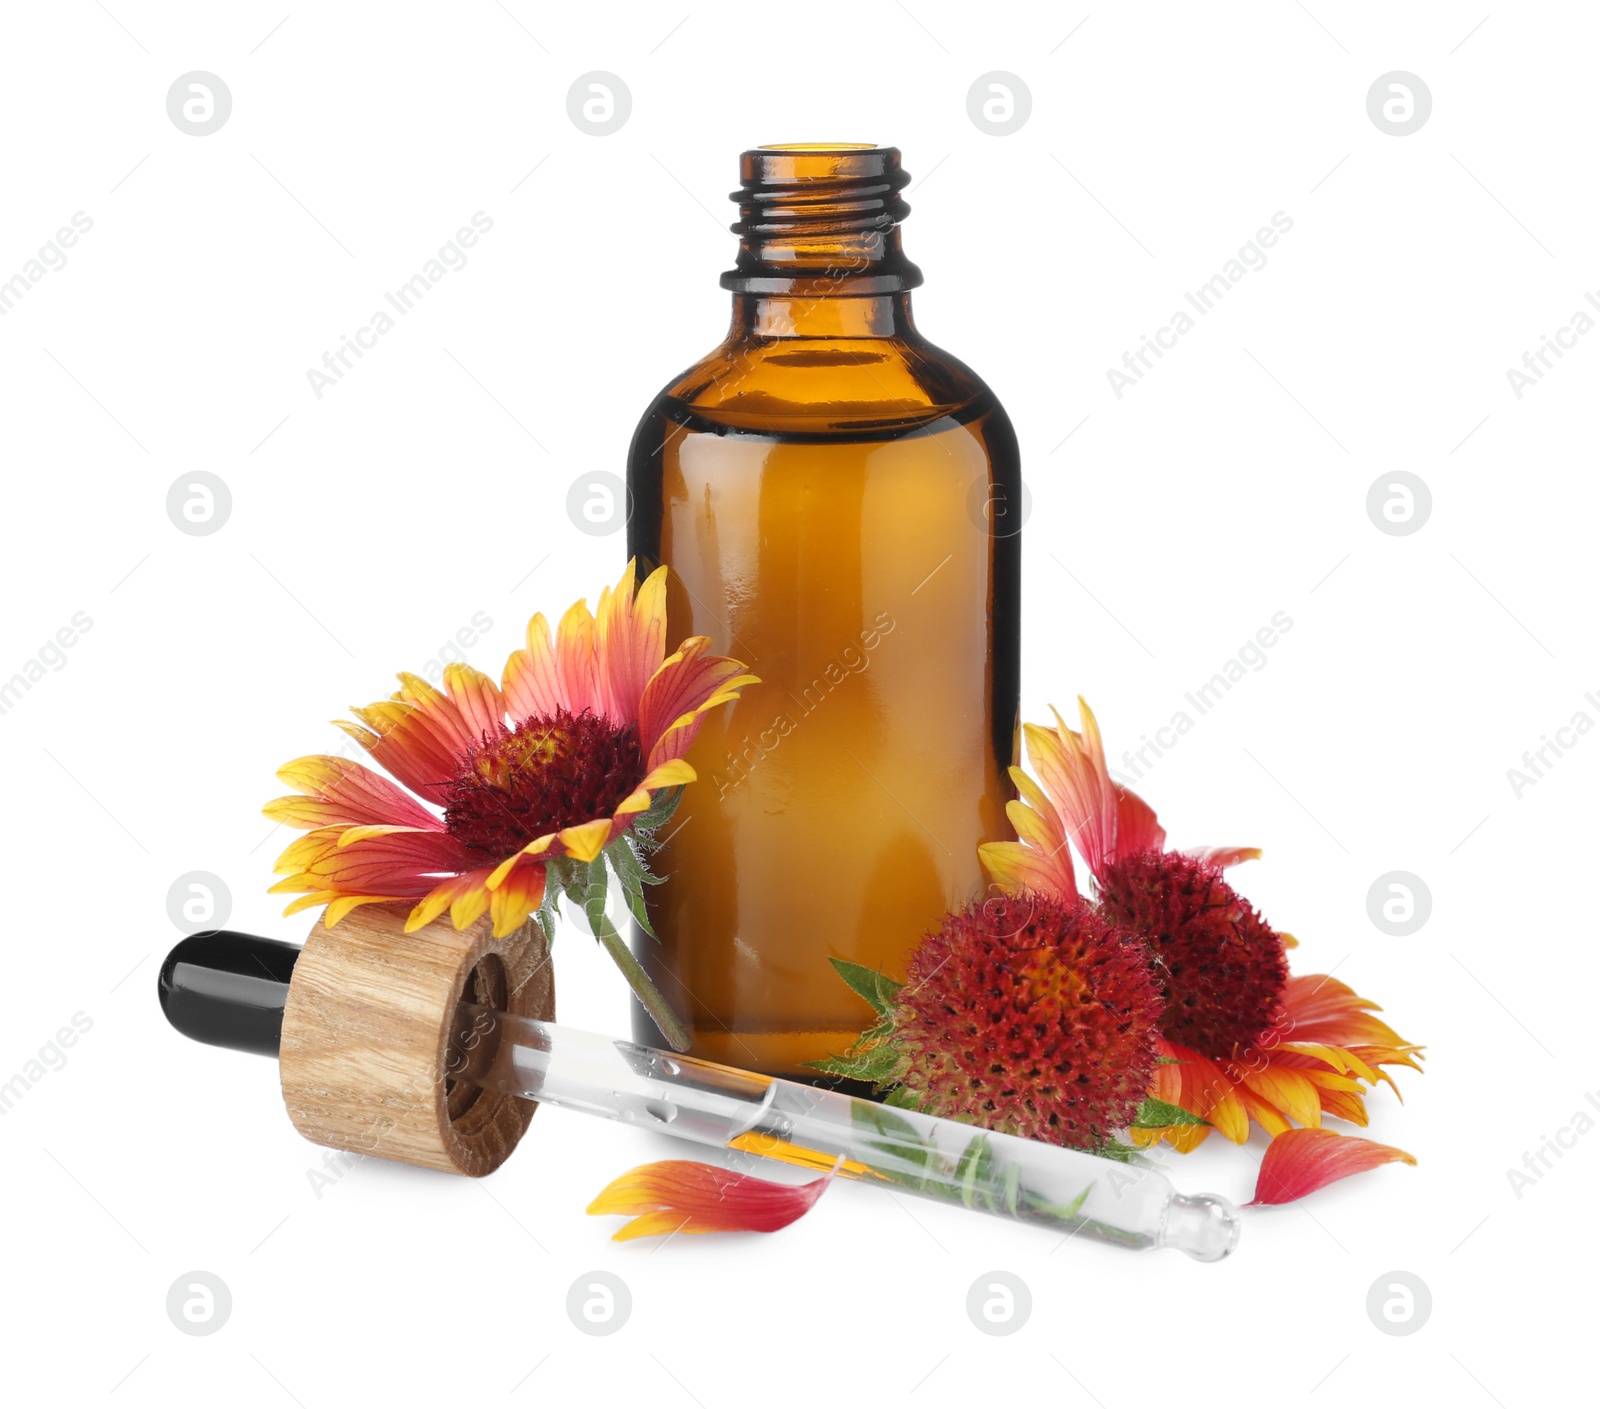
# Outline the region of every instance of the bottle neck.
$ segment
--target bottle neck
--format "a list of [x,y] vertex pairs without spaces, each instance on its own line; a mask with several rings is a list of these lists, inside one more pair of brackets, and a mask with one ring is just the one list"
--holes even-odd
[[788,338],[843,339],[908,338],[914,333],[909,293],[844,296],[734,294],[731,333],[735,340]]
[[721,284],[734,293],[733,334],[766,338],[864,338],[904,336],[913,332],[908,292],[923,282],[920,270],[903,255],[899,224],[910,211],[899,195],[911,178],[901,169],[899,150],[864,145],[773,146],[745,152],[741,159],[741,188],[732,194],[741,216],[731,229],[741,238],[735,268],[722,275]]

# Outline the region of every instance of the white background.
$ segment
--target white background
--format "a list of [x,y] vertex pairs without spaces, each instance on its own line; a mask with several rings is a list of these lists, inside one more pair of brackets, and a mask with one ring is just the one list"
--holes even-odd
[[[0,722],[11,920],[0,1006],[0,1078],[19,1070],[79,1011],[93,1028],[4,1115],[3,1379],[34,1403],[486,1403],[1125,1402],[1134,1394],[1191,1401],[1549,1403],[1589,1343],[1600,1132],[1586,1136],[1518,1199],[1506,1174],[1600,1089],[1593,1056],[1592,790],[1600,739],[1590,734],[1518,798],[1506,772],[1600,689],[1591,621],[1596,337],[1584,339],[1518,400],[1505,373],[1598,290],[1593,16],[1585,7],[1448,5],[1012,6],[871,0],[836,11],[728,4],[557,6],[179,6],[110,2],[7,8],[2,281],[81,210],[94,228],[0,320],[6,502],[0,678],[20,669],[78,611],[94,625]],[[285,759],[338,746],[331,716],[380,696],[481,611],[494,622],[471,655],[496,672],[532,610],[557,610],[615,577],[623,542],[576,533],[563,504],[580,473],[620,469],[635,419],[657,388],[721,337],[737,152],[765,141],[893,142],[916,178],[905,244],[928,278],[914,299],[921,328],[985,375],[1017,424],[1034,511],[1025,536],[1025,715],[1088,695],[1116,753],[1163,723],[1278,610],[1294,628],[1142,784],[1177,843],[1259,843],[1267,856],[1237,877],[1274,923],[1301,936],[1297,970],[1338,973],[1429,1052],[1428,1072],[1372,1099],[1372,1134],[1418,1155],[1285,1209],[1250,1212],[1239,1255],[1218,1266],[1097,1247],[840,1184],[787,1233],[614,1245],[583,1205],[625,1167],[688,1150],[574,1115],[543,1111],[511,1164],[482,1185],[368,1162],[316,1195],[320,1154],[287,1125],[270,1062],[191,1046],[163,1027],[153,996],[173,880],[198,869],[226,880],[233,927],[301,938],[265,891],[283,835],[259,815]],[[320,400],[305,375],[479,210],[495,223],[458,270]],[[1294,230],[1133,389],[1115,397],[1105,373],[1281,210]],[[569,931],[557,949],[561,1017],[624,1031],[624,988],[592,943]],[[618,1335],[581,1336],[564,1313],[568,1286],[593,1268],[620,1274],[635,1305]],[[970,1284],[999,1268],[1030,1286],[1032,1319],[1006,1339],[979,1335],[964,1310]],[[167,1320],[167,1288],[192,1268],[224,1279],[234,1307],[220,1333],[191,1339]],[[1367,919],[1368,886],[1396,868],[1424,878],[1434,906],[1422,931],[1392,939]],[[622,77],[634,109],[614,136],[587,136],[566,117],[568,85],[591,69]],[[1394,1269],[1425,1280],[1434,1310],[1416,1335],[1380,1335],[1365,1312],[1368,1287]],[[165,516],[169,485],[204,469],[232,491],[231,518],[214,536],[186,537]],[[227,82],[233,114],[212,136],[180,133],[164,109],[174,79],[200,68]],[[1366,516],[1368,486],[1399,469],[1427,482],[1434,508],[1419,533],[1386,536]],[[1420,75],[1434,100],[1422,130],[1397,138],[1368,120],[1367,89],[1391,69]],[[1027,125],[996,138],[968,119],[967,89],[990,69],[1018,74],[1033,94]],[[1248,1199],[1259,1154],[1217,1140],[1174,1166],[1181,1187]]]

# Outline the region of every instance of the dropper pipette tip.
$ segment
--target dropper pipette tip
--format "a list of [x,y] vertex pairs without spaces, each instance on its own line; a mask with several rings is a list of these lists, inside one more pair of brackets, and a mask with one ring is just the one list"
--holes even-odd
[[1201,1262],[1217,1262],[1234,1251],[1239,1241],[1242,1219],[1239,1209],[1226,1199],[1211,1194],[1189,1195],[1178,1193],[1171,1198],[1162,1239],[1163,1245],[1178,1248]]

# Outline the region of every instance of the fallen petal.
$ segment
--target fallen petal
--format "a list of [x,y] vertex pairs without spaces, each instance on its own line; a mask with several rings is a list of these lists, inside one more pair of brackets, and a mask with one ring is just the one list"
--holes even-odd
[[612,1236],[615,1241],[676,1232],[699,1233],[722,1231],[775,1232],[804,1215],[823,1193],[830,1179],[822,1178],[799,1185],[780,1184],[696,1161],[668,1160],[638,1166],[611,1182],[587,1208],[589,1215],[630,1214],[634,1217]]
[[1415,1166],[1415,1157],[1400,1149],[1322,1128],[1291,1129],[1275,1136],[1267,1150],[1260,1170],[1253,1205],[1273,1205],[1291,1202],[1346,1177],[1395,1160]]

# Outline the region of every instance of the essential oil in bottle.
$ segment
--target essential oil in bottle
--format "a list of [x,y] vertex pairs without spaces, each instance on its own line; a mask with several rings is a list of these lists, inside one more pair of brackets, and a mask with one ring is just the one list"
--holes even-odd
[[[666,387],[643,416],[631,448],[629,550],[645,564],[669,564],[669,640],[704,634],[716,652],[741,658],[763,682],[708,718],[688,758],[700,774],[672,823],[649,904],[657,939],[636,933],[635,952],[690,1028],[693,1055],[777,1074],[816,1077],[803,1064],[843,1050],[873,1018],[828,962],[837,957],[903,978],[905,956],[947,911],[982,892],[977,845],[1010,835],[1004,814],[1017,739],[1021,480],[1015,434],[998,400],[968,367],[922,338],[911,319],[910,292],[923,278],[901,249],[907,177],[896,148],[843,144],[762,147],[742,155],[736,268],[721,277],[734,300],[727,340]],[[654,1028],[640,1011],[638,1037],[654,1041]]]

